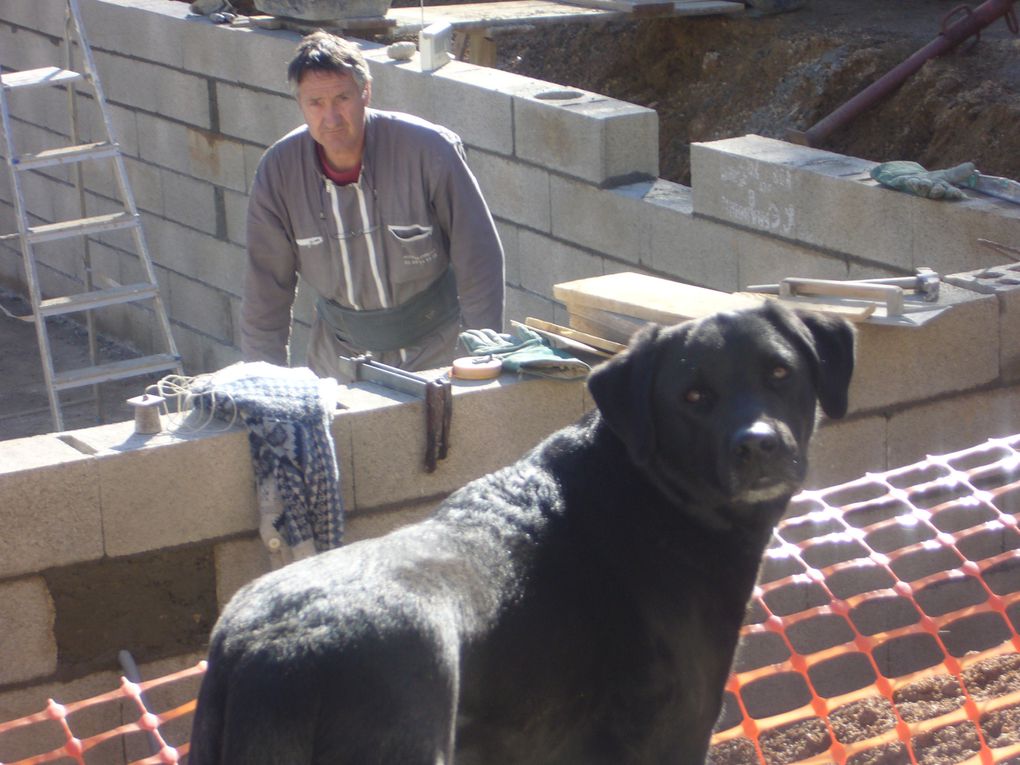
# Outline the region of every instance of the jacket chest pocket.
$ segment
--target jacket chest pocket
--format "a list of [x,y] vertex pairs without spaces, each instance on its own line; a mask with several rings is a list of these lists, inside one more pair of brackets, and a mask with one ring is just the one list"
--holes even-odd
[[387,245],[392,246],[397,257],[390,260],[391,276],[394,282],[408,282],[422,280],[431,281],[446,268],[445,259],[441,259],[432,225],[390,225],[386,226]]

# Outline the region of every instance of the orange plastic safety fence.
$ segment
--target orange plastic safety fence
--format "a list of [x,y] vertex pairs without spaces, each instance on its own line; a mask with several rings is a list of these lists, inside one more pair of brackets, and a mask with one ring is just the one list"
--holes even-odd
[[[152,755],[134,761],[129,765],[174,765],[189,751],[186,742],[173,748],[162,735],[161,726],[192,713],[196,704],[193,699],[157,714],[147,706],[146,694],[150,691],[184,681],[204,673],[207,664],[203,661],[193,667],[155,679],[136,684],[122,677],[120,688],[94,697],[66,704],[50,699],[45,709],[37,713],[0,724],[0,743],[7,736],[18,736],[31,738],[34,730],[39,730],[38,740],[48,740],[52,734],[42,735],[41,726],[57,726],[64,743],[47,751],[11,762],[4,765],[32,765],[70,761],[79,765],[88,765],[93,761],[88,757],[100,746],[134,732],[144,733],[150,739],[150,748],[157,750]],[[129,701],[138,714],[136,720],[80,738],[72,729],[72,716],[105,704],[125,702]]]
[[[1004,713],[1020,720],[1020,682],[992,691],[982,679],[996,662],[1020,680],[1020,531],[1020,436],[1014,436],[823,490],[798,494],[766,554],[726,694],[726,708],[713,740],[713,754],[726,745],[744,744],[742,762],[854,765],[858,762],[898,762],[924,765],[934,756],[924,750],[950,726],[962,726],[972,749],[964,751],[966,765],[1020,762],[1020,745],[989,735],[989,719]],[[863,719],[874,724],[870,729],[845,725],[862,703],[870,705]],[[917,698],[929,703],[923,713]]]

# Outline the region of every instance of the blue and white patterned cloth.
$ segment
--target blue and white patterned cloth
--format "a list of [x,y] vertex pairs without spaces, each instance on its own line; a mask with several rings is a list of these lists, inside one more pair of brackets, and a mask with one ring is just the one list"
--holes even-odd
[[341,546],[344,526],[338,467],[330,427],[331,414],[335,407],[337,382],[330,378],[318,378],[309,368],[285,368],[262,362],[234,364],[211,375],[198,378],[191,388],[191,402],[195,408],[227,421],[238,421],[247,427],[260,503],[266,497],[278,497],[280,501],[272,525],[291,549],[309,548],[309,542],[313,543],[315,553]]

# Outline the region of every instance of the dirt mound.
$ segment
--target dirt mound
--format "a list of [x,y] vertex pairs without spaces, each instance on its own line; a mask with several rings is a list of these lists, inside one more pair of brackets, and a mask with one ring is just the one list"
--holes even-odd
[[[500,68],[600,93],[655,109],[660,114],[661,176],[689,184],[689,143],[752,133],[786,139],[788,129],[807,129],[938,36],[942,20],[958,3],[953,0],[810,0],[803,9],[775,16],[697,17],[554,27],[499,36]],[[983,173],[1020,179],[1020,37],[1012,35],[1004,18],[983,30],[979,42],[966,41],[950,53],[928,62],[893,94],[830,135],[821,148],[878,161],[907,158],[933,169],[973,160]]]

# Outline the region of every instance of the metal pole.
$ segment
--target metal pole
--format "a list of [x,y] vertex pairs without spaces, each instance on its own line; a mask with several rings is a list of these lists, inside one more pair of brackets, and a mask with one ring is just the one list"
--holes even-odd
[[[959,6],[948,14],[943,21],[943,28],[938,37],[839,107],[806,131],[788,130],[787,137],[791,142],[814,147],[819,146],[832,132],[848,123],[858,115],[890,94],[929,60],[947,52],[963,41],[975,35],[980,36],[980,30],[1004,15],[1011,31],[1017,34],[1017,21],[1013,6],[1016,0],[988,0],[973,10],[966,6]],[[961,19],[950,25],[945,25],[950,18],[962,13]]]

